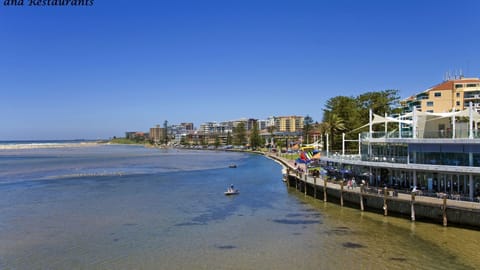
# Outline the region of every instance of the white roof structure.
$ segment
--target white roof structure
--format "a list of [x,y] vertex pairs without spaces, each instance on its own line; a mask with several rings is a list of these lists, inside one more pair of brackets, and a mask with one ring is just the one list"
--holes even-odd
[[[376,124],[385,124],[385,132],[387,132],[387,123],[395,123],[408,125],[412,126],[413,130],[414,138],[424,136],[425,131],[429,132],[435,124],[435,121],[447,123],[450,129],[453,130],[452,135],[455,139],[455,134],[456,118],[460,117],[469,119],[469,137],[472,137],[473,123],[477,123],[480,122],[480,113],[472,108],[468,108],[464,110],[444,113],[434,113],[414,111],[397,117],[382,116],[375,114],[370,111],[370,122],[352,131],[358,130],[367,126],[370,126],[370,134],[372,131],[372,126]],[[446,119],[453,119],[450,121],[444,119]],[[420,131],[417,135],[417,130]]]

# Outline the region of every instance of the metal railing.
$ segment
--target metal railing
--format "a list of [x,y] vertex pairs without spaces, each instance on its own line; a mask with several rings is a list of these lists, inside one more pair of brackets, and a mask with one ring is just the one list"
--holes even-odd
[[[470,134],[468,129],[455,129],[455,138],[453,138],[453,132],[450,130],[435,130],[433,131],[417,130],[416,134],[416,139],[468,139]],[[402,131],[400,135],[400,132],[396,131],[388,132],[376,131],[371,133],[371,139],[413,139],[413,131]],[[361,140],[370,140],[370,132],[362,132],[360,136]],[[480,138],[480,130],[473,130],[473,138]]]

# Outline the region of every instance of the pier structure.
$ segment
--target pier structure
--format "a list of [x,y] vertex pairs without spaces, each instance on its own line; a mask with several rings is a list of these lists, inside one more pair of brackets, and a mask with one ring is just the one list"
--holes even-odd
[[412,222],[417,221],[426,221],[445,225],[450,224],[467,226],[480,229],[480,202],[462,201],[448,198],[444,196],[440,198],[418,195],[415,192],[411,193],[400,193],[391,188],[381,187],[372,187],[367,185],[361,184],[356,187],[347,188],[343,188],[343,180],[337,181],[327,180],[327,177],[322,176],[318,178],[314,176],[298,172],[293,165],[293,161],[285,159],[276,155],[267,155],[267,156],[282,163],[287,169],[283,170],[285,174],[284,179],[288,187],[295,188],[301,192],[316,199],[341,204],[339,205],[357,208],[361,211],[366,211],[375,212],[386,216],[391,215],[400,216],[411,218]]

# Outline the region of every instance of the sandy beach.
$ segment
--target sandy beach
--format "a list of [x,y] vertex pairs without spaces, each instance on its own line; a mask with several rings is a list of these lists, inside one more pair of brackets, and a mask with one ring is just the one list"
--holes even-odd
[[26,143],[4,144],[0,144],[0,150],[11,150],[32,149],[54,148],[61,148],[82,147],[91,147],[100,145],[102,143],[94,142],[82,142],[74,143],[70,142],[66,143],[46,143],[36,142],[34,143]]

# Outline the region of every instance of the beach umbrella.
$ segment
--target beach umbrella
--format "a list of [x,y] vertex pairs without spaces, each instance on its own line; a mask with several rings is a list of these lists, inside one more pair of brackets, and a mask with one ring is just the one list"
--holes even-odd
[[296,161],[298,163],[308,164],[312,161],[311,160],[307,160],[299,158],[297,158]]
[[327,166],[325,169],[329,172],[334,172],[338,170],[334,167],[332,166]]

